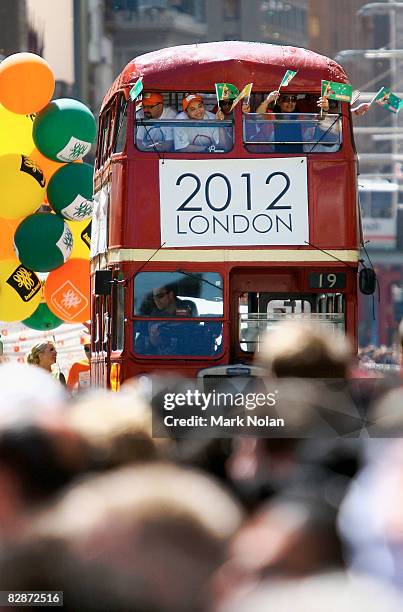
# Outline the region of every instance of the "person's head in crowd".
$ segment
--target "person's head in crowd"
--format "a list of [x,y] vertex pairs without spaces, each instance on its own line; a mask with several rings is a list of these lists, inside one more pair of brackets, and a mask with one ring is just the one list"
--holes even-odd
[[150,120],[155,119],[159,119],[163,112],[164,106],[164,101],[163,96],[159,93],[147,92],[143,93],[142,100],[142,106],[145,119]]
[[52,342],[43,342],[35,345],[31,348],[28,354],[26,359],[28,364],[37,366],[50,372],[53,366],[56,362],[57,353],[55,346]]
[[276,377],[319,378],[344,378],[348,375],[352,359],[352,348],[346,336],[340,332],[326,327],[320,327],[314,324],[288,321],[277,324],[273,329],[266,332],[260,351],[256,356],[257,362],[267,368],[268,372]]
[[[363,466],[350,486],[340,506],[338,518],[338,527],[346,552],[346,561],[349,572],[353,578],[361,574],[366,574],[381,580],[397,589],[403,595],[403,524],[402,501],[403,465],[403,443],[401,425],[396,415],[390,419],[388,414],[385,419],[380,411],[378,422],[372,414],[368,420],[374,424],[368,427],[363,452]],[[400,412],[402,404],[402,391],[394,397],[395,403],[385,404],[384,408]]]
[[99,469],[119,466],[129,463],[135,463],[151,461],[159,457],[163,446],[160,441],[152,437],[152,420],[151,409],[131,385],[125,385],[119,394],[106,391],[101,391],[90,393],[71,407],[68,416],[70,426],[87,441],[92,454],[93,462]]
[[119,595],[125,594],[132,602],[130,610],[168,612],[207,612],[212,609],[212,579],[225,560],[228,541],[240,525],[242,516],[238,504],[209,477],[194,470],[185,469],[166,464],[149,464],[115,471],[77,484],[51,509],[44,513],[33,529],[37,537],[53,539],[57,542],[63,542],[85,572],[98,572],[104,575],[105,581],[98,584],[100,589],[118,589]]
[[0,365],[0,423],[4,424],[26,418],[30,418],[34,415],[39,418],[61,414],[64,410],[64,403],[67,397],[62,386],[41,368],[21,363],[8,363]]
[[183,98],[182,103],[183,109],[191,120],[200,120],[204,119],[205,112],[205,108],[203,99],[200,95],[196,94],[190,94]]
[[256,511],[235,536],[231,546],[234,561],[241,567],[246,577],[253,581],[260,581],[266,577],[277,578],[299,578],[319,572],[337,569],[343,565],[341,545],[336,529],[336,509],[326,501],[324,493],[319,487],[313,488],[309,492],[298,486],[293,490],[286,490],[258,507]]
[[89,457],[84,439],[70,429],[63,420],[54,416],[46,420],[38,414],[37,418],[28,418],[4,425],[0,429],[0,486],[1,490],[0,503],[0,539],[16,537],[33,514],[76,476],[89,467]]
[[[393,389],[389,390],[380,397],[370,406],[369,410],[370,434],[383,437],[403,437],[403,388],[400,386]],[[383,386],[379,385],[381,390]]]
[[338,612],[398,612],[402,609],[402,600],[400,596],[380,581],[363,576],[353,579],[345,573],[340,571],[314,575],[302,580],[266,581],[250,592],[241,595],[219,609],[219,612]]

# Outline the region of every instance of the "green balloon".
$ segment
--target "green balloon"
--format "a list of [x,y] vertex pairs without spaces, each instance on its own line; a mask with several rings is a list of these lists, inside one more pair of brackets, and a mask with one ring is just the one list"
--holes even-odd
[[71,254],[73,243],[73,239],[71,231],[67,224],[63,219],[53,213],[43,212],[41,213],[36,213],[27,217],[21,222],[16,231],[14,237],[14,244],[17,256],[23,265],[38,272],[47,272],[57,268],[66,262]]
[[48,200],[55,212],[67,219],[75,221],[82,221],[92,216],[93,202],[92,198],[93,194],[93,166],[86,163],[69,163],[59,169],[50,179],[47,192]]
[[95,139],[96,131],[96,123],[93,114],[83,103],[72,99],[63,98],[50,102],[36,117],[33,124],[33,139],[36,146],[43,155],[54,161],[63,162],[71,162],[81,158],[88,153]]
[[34,313],[28,318],[22,321],[23,324],[32,329],[39,330],[50,330],[54,329],[62,324],[63,320],[60,319],[53,314],[45,303],[40,303]]

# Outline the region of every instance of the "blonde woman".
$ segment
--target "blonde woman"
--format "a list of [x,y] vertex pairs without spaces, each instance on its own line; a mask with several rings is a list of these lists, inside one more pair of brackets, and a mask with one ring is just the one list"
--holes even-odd
[[33,365],[37,366],[51,373],[65,386],[66,382],[65,378],[62,372],[59,371],[53,372],[52,367],[56,362],[57,353],[55,346],[52,342],[43,342],[33,346],[27,356],[27,363]]

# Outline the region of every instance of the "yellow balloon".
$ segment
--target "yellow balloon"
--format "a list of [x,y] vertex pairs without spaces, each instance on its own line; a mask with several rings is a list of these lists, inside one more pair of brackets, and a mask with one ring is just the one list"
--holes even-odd
[[32,151],[35,146],[33,142],[32,136],[33,116],[16,114],[8,110],[0,104],[0,155],[4,155],[8,153],[20,153],[28,155]]
[[41,282],[35,273],[26,269],[17,259],[0,261],[0,319],[7,322],[24,320],[33,314],[41,301],[43,292]]
[[66,221],[73,235],[73,249],[70,257],[73,259],[89,259],[90,255],[90,242],[91,220],[87,220],[81,221]]
[[0,217],[11,218],[15,218],[24,217],[34,212],[42,202],[44,198],[46,181],[42,172],[35,162],[25,155],[14,154],[0,155]]

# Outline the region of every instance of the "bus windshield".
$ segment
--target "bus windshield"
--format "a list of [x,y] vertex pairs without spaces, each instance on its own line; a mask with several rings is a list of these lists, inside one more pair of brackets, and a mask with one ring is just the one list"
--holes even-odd
[[179,271],[173,272],[143,272],[136,275],[134,285],[134,314],[149,317],[162,317],[166,318],[179,317],[223,317],[223,301],[222,278],[218,273],[210,272],[189,272]]
[[[134,314],[137,315],[134,325],[134,352],[141,355],[200,356],[206,357],[215,355],[221,351],[223,326],[221,322],[214,322],[207,319],[223,317],[223,288],[222,277],[216,272],[188,272],[179,270],[174,272],[143,272],[136,275],[134,285]],[[199,321],[186,321],[190,318]]]

